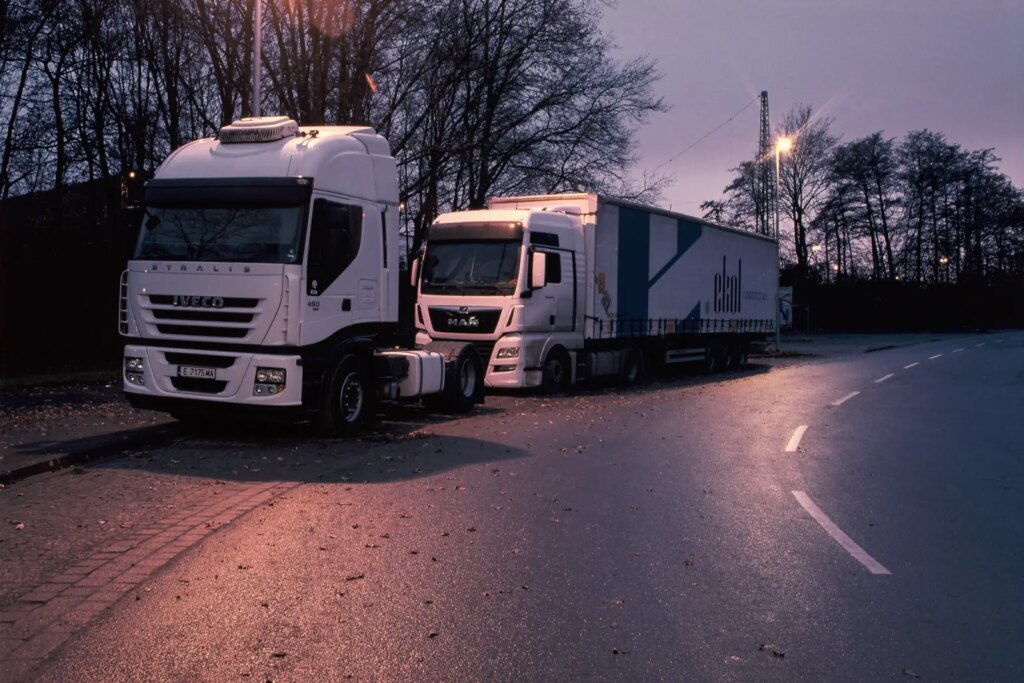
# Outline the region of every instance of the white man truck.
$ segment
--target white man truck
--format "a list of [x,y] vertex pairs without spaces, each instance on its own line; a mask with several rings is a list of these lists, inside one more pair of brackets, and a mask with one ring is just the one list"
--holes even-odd
[[643,205],[587,194],[493,198],[486,209],[443,214],[431,225],[426,242],[412,269],[418,284],[417,343],[424,345],[441,340],[471,341],[477,345],[486,367],[486,386],[497,388],[541,387],[558,391],[585,377],[616,376],[625,383],[636,383],[646,372],[666,364],[698,361],[711,373],[744,365],[752,342],[765,340],[775,331],[778,276],[778,245],[774,239]]
[[416,349],[398,347],[399,206],[396,164],[386,140],[367,127],[302,127],[286,117],[245,118],[221,129],[216,138],[197,140],[171,153],[144,188],[144,217],[136,251],[121,279],[119,326],[125,339],[123,388],[131,405],[166,411],[182,419],[238,414],[261,418],[314,416],[323,433],[336,434],[354,431],[371,418],[378,401],[422,398],[454,412],[469,410],[482,396],[482,368],[474,347],[458,341]]

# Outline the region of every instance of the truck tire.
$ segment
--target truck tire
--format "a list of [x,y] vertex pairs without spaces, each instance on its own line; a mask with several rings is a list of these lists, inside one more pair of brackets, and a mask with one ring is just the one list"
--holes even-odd
[[717,341],[708,341],[706,345],[704,363],[704,370],[706,374],[712,374],[720,372],[724,369],[727,353],[723,344]]
[[732,370],[739,370],[747,365],[749,353],[749,344],[744,341],[736,341],[730,347],[730,353],[731,359],[730,364]]
[[438,394],[424,396],[423,401],[424,405],[434,411],[452,414],[460,414],[468,412],[478,403],[482,403],[484,380],[484,373],[479,354],[473,344],[466,344],[446,363],[444,390]]
[[554,347],[548,354],[543,364],[541,389],[544,394],[552,394],[567,391],[572,385],[572,372],[570,356],[562,347]]
[[374,393],[369,371],[366,364],[358,355],[346,354],[330,371],[321,409],[316,417],[316,425],[320,433],[326,436],[345,436],[355,434],[373,419],[375,407]]
[[622,359],[620,367],[619,380],[619,385],[625,387],[637,386],[643,382],[644,376],[644,366],[642,353],[637,348],[630,348],[623,351]]
[[729,372],[736,369],[734,362],[736,360],[734,350],[733,342],[729,340],[726,340],[720,343],[720,362],[719,367],[721,372]]

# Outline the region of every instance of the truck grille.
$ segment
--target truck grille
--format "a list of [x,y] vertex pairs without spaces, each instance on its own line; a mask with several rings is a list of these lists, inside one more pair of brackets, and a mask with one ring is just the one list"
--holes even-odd
[[176,305],[176,297],[171,295],[151,294],[148,298],[148,309],[152,316],[157,330],[160,334],[176,336],[237,339],[245,338],[255,327],[254,322],[261,311],[259,298],[232,297],[216,298],[216,306],[198,306]]
[[429,314],[434,331],[440,333],[489,334],[493,333],[497,326],[502,309],[469,309],[463,312],[458,309],[438,307],[429,307]]
[[179,352],[165,352],[164,355],[167,362],[173,365],[187,365],[223,369],[227,369],[234,365],[236,358],[232,356],[224,355],[215,355]]
[[233,338],[241,338],[246,336],[249,330],[246,328],[226,328],[202,326],[172,325],[157,325],[157,330],[162,334],[182,336],[218,337]]

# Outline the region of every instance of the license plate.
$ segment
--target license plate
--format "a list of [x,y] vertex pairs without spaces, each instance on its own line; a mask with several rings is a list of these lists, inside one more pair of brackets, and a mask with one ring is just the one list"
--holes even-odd
[[186,378],[212,379],[216,379],[216,369],[214,368],[199,367],[195,366],[178,366],[178,376]]

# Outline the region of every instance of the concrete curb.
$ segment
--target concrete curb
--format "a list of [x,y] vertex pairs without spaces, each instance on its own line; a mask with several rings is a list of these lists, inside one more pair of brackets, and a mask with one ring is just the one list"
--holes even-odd
[[84,440],[72,451],[41,461],[0,472],[0,484],[8,485],[35,475],[59,470],[76,465],[117,455],[128,449],[141,448],[155,445],[173,434],[175,423],[171,423],[135,429],[129,431],[98,435]]

